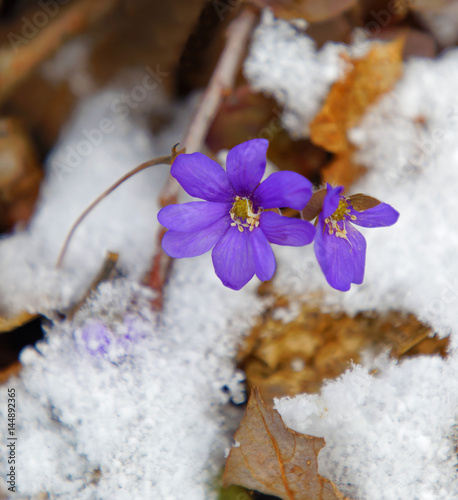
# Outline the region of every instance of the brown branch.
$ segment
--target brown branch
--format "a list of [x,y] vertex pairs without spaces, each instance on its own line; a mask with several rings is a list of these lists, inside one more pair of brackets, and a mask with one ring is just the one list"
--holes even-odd
[[[187,128],[181,143],[189,154],[200,149],[206,137],[209,128],[216,114],[224,94],[233,87],[236,75],[253,29],[256,24],[258,16],[256,12],[246,7],[228,28],[227,41],[200,103]],[[160,205],[164,206],[176,202],[180,189],[179,184],[173,177],[169,176],[160,194]]]
[[62,10],[52,20],[49,15],[50,21],[41,29],[37,28],[38,34],[31,39],[24,38],[21,33],[8,33],[11,47],[7,47],[4,43],[0,48],[0,104],[4,102],[17,85],[27,77],[34,69],[40,63],[48,57],[65,41],[69,38],[84,31],[87,27],[93,24],[110,12],[119,4],[120,0],[75,0],[67,6],[58,6]]
[[[200,104],[189,124],[183,138],[182,143],[186,150],[191,153],[200,149],[203,143],[220,104],[225,93],[233,87],[236,75],[239,68],[250,37],[258,18],[257,13],[249,8],[245,8],[228,28],[227,41],[210,81],[205,91]],[[172,260],[162,249],[161,244],[162,237],[165,231],[160,231],[151,269],[147,281],[150,287],[158,293],[153,305],[158,309],[162,308],[163,298],[163,289],[171,268]],[[163,207],[177,202],[180,189],[180,184],[170,175],[161,191],[159,203]]]

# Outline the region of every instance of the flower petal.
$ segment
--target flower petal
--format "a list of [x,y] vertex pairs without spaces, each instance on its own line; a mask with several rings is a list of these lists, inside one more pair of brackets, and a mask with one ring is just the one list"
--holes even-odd
[[379,227],[390,226],[396,223],[400,214],[396,210],[386,203],[381,203],[374,207],[360,212],[355,210],[351,210],[350,215],[353,215],[357,218],[351,222],[364,227]]
[[260,227],[270,243],[289,246],[303,246],[309,244],[313,241],[315,234],[315,227],[309,222],[282,216],[274,212],[263,212],[260,217]]
[[186,232],[197,231],[210,225],[225,215],[229,215],[231,208],[231,203],[224,203],[200,201],[201,202],[192,202],[181,204],[168,205],[160,210],[157,216],[159,222],[165,227],[171,230]]
[[322,214],[324,218],[330,217],[335,211],[338,207],[340,199],[340,195],[344,188],[343,186],[338,186],[334,188],[328,183],[327,186],[327,193],[324,199],[323,203],[323,207]]
[[248,231],[249,237],[253,252],[253,256],[256,276],[262,281],[269,281],[273,276],[276,269],[276,263],[274,253],[266,237],[261,229],[255,228],[252,232]]
[[351,223],[347,222],[346,225],[347,232],[347,236],[352,246],[352,248],[350,252],[352,257],[354,269],[352,283],[359,284],[363,283],[365,269],[366,245],[366,241],[364,237],[357,229],[353,227]]
[[247,196],[251,194],[260,182],[264,174],[266,166],[266,153],[268,146],[268,141],[265,139],[252,139],[236,146],[229,151],[226,161],[226,168],[228,177],[237,195],[242,196]]
[[285,171],[272,173],[266,180],[264,180],[252,195],[255,203],[263,208],[269,208],[288,207],[297,210],[302,210],[310,199],[312,195],[312,185],[310,181],[303,176],[295,172]]
[[192,154],[180,154],[175,160],[172,165],[170,173],[180,184],[189,195],[206,200],[216,202],[231,202],[235,195],[234,190],[228,179],[225,171],[219,164],[201,153],[196,152]]
[[215,271],[217,275],[225,286],[232,289],[237,290],[241,289],[253,276],[255,272],[255,267],[249,233],[246,229],[241,233],[236,226],[231,226],[226,232],[219,242],[215,246],[212,252],[212,258]]
[[162,247],[165,253],[172,257],[177,258],[194,257],[205,253],[211,249],[223,236],[230,224],[231,220],[229,216],[224,216],[212,224],[198,231],[189,231],[185,232],[181,231],[170,230],[166,232],[162,240]]
[[346,291],[350,289],[351,283],[361,283],[364,276],[364,270],[366,247],[365,240],[361,234],[347,222],[346,225],[348,239],[338,237],[334,234],[330,234],[321,214],[318,224],[315,239],[314,249],[318,261],[328,283],[334,288],[342,291]]

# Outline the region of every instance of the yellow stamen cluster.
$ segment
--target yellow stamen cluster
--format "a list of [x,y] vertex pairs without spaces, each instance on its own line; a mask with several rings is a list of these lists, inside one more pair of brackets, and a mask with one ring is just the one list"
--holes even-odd
[[[325,223],[326,223],[328,227],[328,231],[330,235],[335,234],[336,238],[337,237],[343,238],[348,240],[347,233],[345,226],[345,221],[348,217],[352,220],[356,220],[356,216],[350,215],[351,209],[348,203],[346,198],[342,197],[339,201],[339,205],[333,214],[329,217],[325,219]],[[342,221],[342,227],[340,227],[338,223]]]
[[240,232],[244,232],[244,228],[248,228],[252,232],[254,228],[259,226],[259,218],[261,214],[261,209],[256,213],[253,212],[253,206],[251,201],[246,198],[236,196],[231,210],[230,214],[232,221],[231,226],[236,226]]

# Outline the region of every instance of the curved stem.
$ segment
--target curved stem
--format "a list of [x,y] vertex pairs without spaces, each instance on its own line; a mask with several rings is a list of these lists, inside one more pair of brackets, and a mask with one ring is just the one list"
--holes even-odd
[[107,196],[128,179],[139,172],[149,167],[161,164],[171,164],[176,155],[175,150],[172,150],[172,155],[160,157],[146,161],[127,173],[119,179],[99,196],[85,209],[74,223],[66,237],[65,241],[59,255],[58,259],[56,263],[56,267],[60,268],[72,237],[76,230],[82,222],[91,211],[96,206]]

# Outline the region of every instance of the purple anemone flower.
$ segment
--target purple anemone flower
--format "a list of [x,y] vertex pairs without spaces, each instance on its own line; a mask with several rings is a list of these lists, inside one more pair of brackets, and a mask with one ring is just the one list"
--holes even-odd
[[103,323],[97,321],[87,325],[83,330],[81,337],[88,352],[92,355],[103,355],[107,354],[109,346],[112,340],[112,335],[110,331]]
[[321,214],[319,214],[314,244],[315,254],[328,283],[334,288],[343,291],[349,290],[352,283],[361,284],[364,277],[366,242],[361,233],[353,227],[353,224],[365,227],[381,227],[394,225],[399,217],[399,213],[389,205],[364,195],[355,195],[347,197],[341,196],[344,186],[339,186],[334,188],[327,184],[327,191],[323,201]]
[[213,248],[212,257],[215,272],[225,286],[235,290],[241,289],[255,274],[262,282],[271,279],[276,269],[275,256],[269,243],[292,246],[302,246],[313,242],[315,227],[307,221],[282,216],[271,209],[287,207],[301,211],[312,196],[312,184],[298,173],[285,171],[274,173],[261,183],[265,170],[268,141],[264,139],[254,139],[236,146],[227,154],[226,171],[216,162],[200,153],[178,155],[171,168],[171,174],[189,195],[206,200],[167,206],[158,213],[158,221],[168,229],[162,240],[162,247],[169,256],[179,258],[199,256]]

